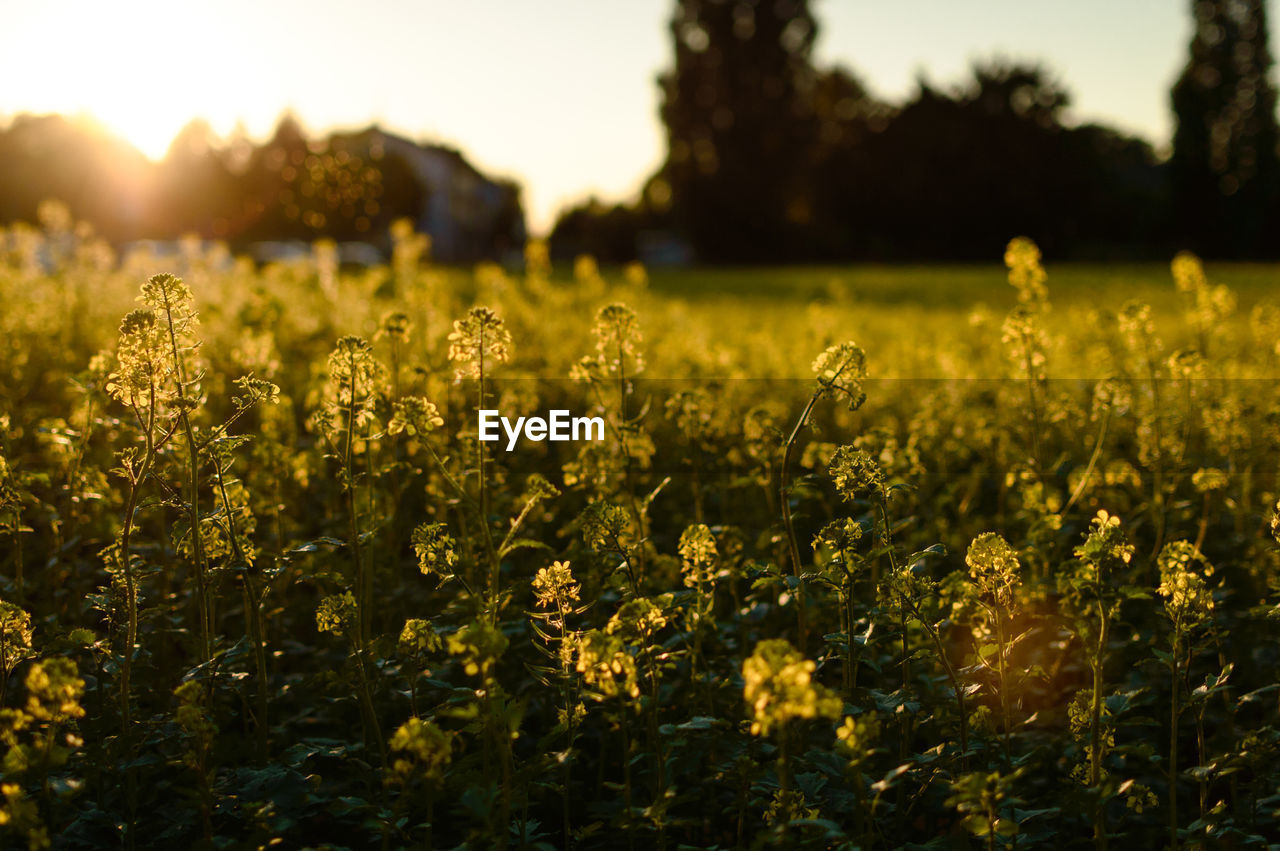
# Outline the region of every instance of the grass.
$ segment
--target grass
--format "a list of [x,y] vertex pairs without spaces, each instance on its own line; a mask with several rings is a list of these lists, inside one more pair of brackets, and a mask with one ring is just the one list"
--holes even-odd
[[[1000,264],[948,265],[892,265],[870,264],[841,266],[709,268],[658,268],[650,271],[651,287],[657,292],[694,301],[727,297],[804,302],[841,292],[857,302],[928,309],[962,310],[980,305],[1003,310],[1015,303],[1015,292],[1006,284],[1007,272]],[[1157,308],[1167,301],[1173,288],[1168,263],[1116,264],[1077,263],[1047,266],[1054,304],[1064,306],[1085,306],[1116,298],[1116,293],[1152,302]],[[1280,264],[1211,263],[1206,266],[1210,279],[1236,290],[1242,307],[1249,307],[1280,284]]]

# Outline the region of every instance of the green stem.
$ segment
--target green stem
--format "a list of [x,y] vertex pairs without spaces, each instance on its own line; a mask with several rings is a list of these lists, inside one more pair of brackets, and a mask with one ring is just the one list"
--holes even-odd
[[212,654],[212,649],[210,613],[208,601],[207,570],[200,527],[199,498],[199,449],[190,420],[185,392],[187,381],[184,364],[176,338],[176,330],[167,288],[161,288],[176,377],[179,421],[187,443],[189,459],[189,497],[187,509],[195,559],[197,603],[200,614],[202,649],[202,661],[210,661]]
[[790,493],[791,487],[790,464],[797,440],[801,430],[806,425],[814,407],[821,394],[820,390],[811,396],[795,425],[785,444],[780,475],[779,493],[793,574],[797,580],[796,593],[797,621],[799,636],[799,648],[803,653],[807,638],[807,622],[804,604],[803,586],[800,582],[801,570],[801,558],[790,505]]
[[1169,842],[1171,851],[1178,851],[1177,781],[1178,773],[1178,724],[1180,712],[1179,701],[1179,662],[1178,658],[1179,632],[1176,622],[1170,663],[1172,692],[1171,698],[1169,758],[1168,775],[1169,797]]

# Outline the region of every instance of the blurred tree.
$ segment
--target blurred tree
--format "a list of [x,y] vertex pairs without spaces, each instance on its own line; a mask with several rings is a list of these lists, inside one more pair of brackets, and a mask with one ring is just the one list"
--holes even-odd
[[809,58],[818,27],[806,0],[679,0],[671,24],[675,53],[674,68],[659,79],[662,95],[661,115],[667,129],[668,155],[662,171],[675,225],[689,238],[701,259],[709,261],[751,260],[786,252],[815,215],[808,159],[817,128],[810,99],[815,77]]
[[611,263],[626,263],[638,258],[638,242],[641,231],[652,225],[652,217],[645,208],[643,201],[635,206],[620,204],[608,206],[594,196],[581,203],[561,211],[549,236],[555,260],[571,259],[580,254],[591,254],[601,261]]
[[153,220],[149,232],[154,235],[172,238],[193,232],[205,238],[226,238],[239,205],[238,189],[211,128],[207,122],[198,119],[190,122],[175,137],[157,171],[157,184],[149,211]]
[[1274,233],[1277,223],[1277,157],[1276,92],[1269,76],[1273,60],[1269,50],[1265,0],[1193,0],[1192,9],[1195,25],[1188,63],[1172,91],[1172,104],[1177,124],[1171,166],[1178,237],[1202,253],[1242,256],[1277,250],[1264,244],[1265,234]]
[[1003,245],[1009,233],[1027,233],[1054,254],[1107,253],[1106,245],[1127,245],[1129,251],[1139,251],[1161,237],[1161,177],[1148,145],[1098,126],[1066,127],[1062,116],[1071,101],[1068,92],[1043,66],[997,61],[975,64],[970,81],[947,92],[920,80],[917,95],[888,118],[879,120],[856,148],[836,151],[826,164],[827,174],[818,181],[825,198],[826,217],[843,236],[843,245],[862,257],[929,259],[977,259]]
[[338,240],[365,240],[384,231],[395,218],[406,216],[416,219],[423,208],[427,190],[400,156],[384,151],[380,132],[373,128],[353,133],[310,138],[290,114],[281,117],[271,139],[252,153],[240,190],[246,215],[245,236],[257,239],[313,239],[322,235]]

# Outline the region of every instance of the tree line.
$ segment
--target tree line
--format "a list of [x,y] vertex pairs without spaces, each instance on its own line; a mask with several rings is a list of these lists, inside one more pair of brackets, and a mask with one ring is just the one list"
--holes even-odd
[[1280,223],[1275,102],[1264,0],[1196,0],[1190,4],[1195,23],[1187,63],[1170,96],[1177,127],[1170,156],[1162,158],[1148,141],[1099,124],[1069,125],[1070,91],[1042,65],[995,60],[975,65],[968,81],[942,88],[921,79],[913,98],[897,105],[877,99],[853,71],[815,66],[811,53],[819,26],[807,0],[678,0],[671,24],[675,63],[659,80],[668,157],[634,202],[609,206],[592,199],[562,214],[552,235],[552,247],[562,256],[586,251],[608,259],[629,260],[653,236],[679,241],[703,262],[772,262],[854,259],[976,259],[988,257],[1014,233],[1028,233],[1055,257],[1167,256],[1173,248],[1191,248],[1211,257],[1273,257],[1280,249],[1267,237]]

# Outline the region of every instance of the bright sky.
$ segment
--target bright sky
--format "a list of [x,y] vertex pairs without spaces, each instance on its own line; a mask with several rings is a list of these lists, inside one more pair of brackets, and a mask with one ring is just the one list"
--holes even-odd
[[[0,120],[22,112],[89,114],[157,159],[182,124],[199,115],[224,135],[240,121],[254,138],[268,135],[281,111],[289,107],[313,132],[377,122],[414,138],[455,143],[483,170],[520,179],[532,227],[545,230],[561,207],[592,192],[612,201],[632,194],[665,154],[655,77],[672,59],[667,25],[675,0],[366,0],[360,3],[301,0],[0,0]],[[944,86],[962,79],[971,60],[999,55],[1043,59],[1074,94],[1076,120],[1103,120],[1163,144],[1169,139],[1168,89],[1184,60],[1190,32],[1191,0],[813,0],[822,28],[816,58],[849,66],[879,95],[893,100],[909,96],[919,73]],[[1270,21],[1280,20],[1280,0],[1269,0]]]

